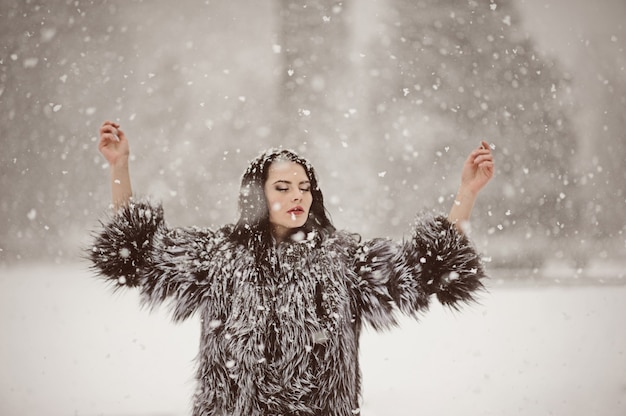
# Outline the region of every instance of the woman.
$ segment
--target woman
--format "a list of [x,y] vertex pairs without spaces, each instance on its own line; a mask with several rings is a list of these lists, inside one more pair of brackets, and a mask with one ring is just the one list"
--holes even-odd
[[308,162],[287,150],[269,151],[253,161],[243,176],[239,198],[240,217],[236,224],[213,230],[198,228],[167,228],[161,206],[133,200],[128,169],[129,145],[124,133],[116,123],[105,122],[100,129],[99,149],[110,164],[113,203],[117,211],[96,237],[90,256],[99,274],[120,286],[138,287],[144,302],[153,306],[169,300],[175,322],[197,313],[201,316],[201,337],[193,415],[354,415],[359,413],[360,376],[358,358],[359,336],[363,323],[379,329],[395,325],[397,310],[412,316],[427,310],[432,294],[442,303],[456,308],[459,302],[473,300],[473,293],[482,287],[480,280],[485,276],[480,258],[462,230],[462,223],[468,220],[477,194],[492,177],[494,168],[492,153],[485,142],[470,154],[463,168],[460,190],[448,217],[419,218],[410,239],[399,244],[386,239],[361,240],[353,234],[337,231],[328,218],[315,172]]

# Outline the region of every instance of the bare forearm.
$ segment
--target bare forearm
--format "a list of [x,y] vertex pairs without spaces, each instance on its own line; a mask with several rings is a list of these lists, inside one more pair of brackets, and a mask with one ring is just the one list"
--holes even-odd
[[110,166],[111,189],[112,195],[112,203],[115,210],[127,205],[132,195],[132,190],[128,162],[129,161],[125,160]]
[[494,163],[490,145],[485,141],[481,141],[480,146],[472,151],[465,162],[461,174],[461,182],[460,187],[448,217],[449,221],[453,223],[462,234],[467,222],[468,222],[477,196],[479,192],[492,178],[494,171]]
[[456,229],[463,233],[464,232],[463,228],[465,223],[469,221],[476,198],[477,194],[476,193],[464,188],[460,188],[448,216],[448,220],[455,225]]

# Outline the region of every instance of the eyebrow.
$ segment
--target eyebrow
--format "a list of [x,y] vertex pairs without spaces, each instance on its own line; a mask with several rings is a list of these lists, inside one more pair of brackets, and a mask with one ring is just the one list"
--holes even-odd
[[[292,183],[292,182],[287,180],[281,179],[278,180],[273,183],[274,184],[283,183],[291,185]],[[308,180],[303,181],[299,182],[299,185],[308,184],[310,184],[310,181]]]

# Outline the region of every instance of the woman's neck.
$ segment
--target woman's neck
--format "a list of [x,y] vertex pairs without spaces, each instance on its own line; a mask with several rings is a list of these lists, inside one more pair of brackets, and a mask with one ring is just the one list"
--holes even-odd
[[291,230],[284,227],[279,226],[275,225],[271,225],[271,234],[273,239],[276,244],[277,245],[284,241],[288,236],[290,234]]

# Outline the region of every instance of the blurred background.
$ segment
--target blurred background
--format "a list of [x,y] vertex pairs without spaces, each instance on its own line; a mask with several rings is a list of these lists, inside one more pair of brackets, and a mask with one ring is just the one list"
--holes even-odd
[[399,0],[335,1],[128,1],[67,1],[52,2],[1,2],[0,121],[2,125],[0,255],[4,265],[30,261],[74,262],[85,237],[109,204],[108,171],[96,148],[98,127],[106,119],[119,122],[130,138],[133,157],[131,169],[135,192],[164,202],[169,224],[213,226],[236,220],[238,183],[248,161],[270,146],[294,148],[312,161],[318,172],[335,224],[365,236],[401,237],[418,210],[447,211],[453,200],[464,156],[483,139],[493,144],[497,162],[496,178],[480,197],[474,216],[475,241],[498,267],[539,269],[557,261],[582,273],[596,261],[604,263],[625,257],[626,141],[625,3],[615,0],[601,2],[521,0],[515,2]]
[[[574,344],[592,332],[611,341],[600,345],[606,356],[600,367],[616,375],[595,385],[609,395],[606,410],[570,404],[565,414],[623,414],[626,392],[624,338],[616,317],[625,312],[626,206],[626,4],[621,0],[469,0],[381,0],[165,1],[4,0],[0,2],[0,295],[0,312],[7,335],[0,358],[19,375],[2,379],[6,414],[42,414],[15,411],[24,403],[51,403],[42,393],[57,373],[80,367],[75,383],[97,364],[84,355],[48,368],[50,336],[57,339],[56,350],[73,351],[63,341],[96,351],[103,372],[115,354],[94,340],[123,339],[119,351],[131,349],[144,357],[152,333],[195,339],[195,322],[185,335],[168,333],[159,323],[148,336],[128,329],[152,325],[124,314],[115,317],[126,324],[120,329],[104,321],[116,306],[132,315],[136,298],[109,299],[109,293],[90,278],[82,252],[110,203],[108,166],[97,150],[98,128],[104,120],[118,121],[130,139],[134,193],[162,201],[169,225],[217,226],[236,220],[239,180],[249,161],[267,147],[293,148],[314,163],[335,225],[369,237],[403,238],[418,211],[447,212],[453,201],[464,157],[484,139],[493,145],[497,166],[495,178],[480,196],[472,217],[472,238],[489,263],[493,289],[510,303],[493,296],[473,312],[482,318],[499,309],[504,317],[485,333],[508,327],[506,349],[538,334],[550,313],[558,313],[565,325],[585,306],[614,305],[601,319],[587,308]],[[72,414],[151,414],[139,403],[136,409],[105,406],[89,388]],[[476,360],[475,352],[493,344],[485,338],[482,345],[457,353]],[[94,329],[82,342],[73,337],[95,319]],[[526,332],[505,324],[528,318]],[[528,302],[543,312],[529,318]],[[394,343],[372,352],[377,358]],[[564,381],[576,376],[575,372],[560,375]],[[437,324],[451,317],[435,314]],[[33,373],[47,380],[33,384]],[[129,368],[129,361],[119,361],[119,368]],[[563,350],[557,348],[552,357],[558,360]],[[572,358],[591,360],[592,354]]]

